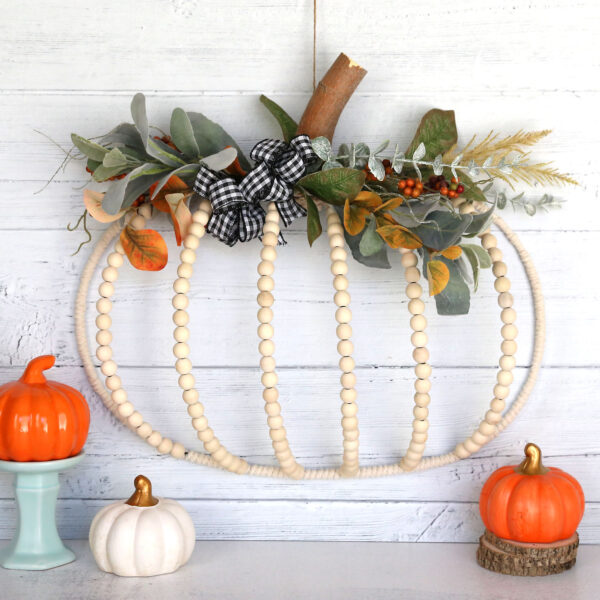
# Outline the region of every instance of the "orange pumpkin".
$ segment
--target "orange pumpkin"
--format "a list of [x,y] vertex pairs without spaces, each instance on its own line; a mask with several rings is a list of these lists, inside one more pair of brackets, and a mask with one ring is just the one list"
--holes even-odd
[[482,490],[479,503],[481,517],[487,529],[500,538],[527,543],[551,543],[571,537],[575,532],[584,512],[584,495],[581,486],[572,476],[558,468],[546,468],[541,461],[541,451],[537,445],[529,443],[525,448],[526,457],[520,465],[506,466],[497,470],[489,477]]
[[18,380],[0,386],[0,460],[23,461],[44,461],[62,459],[79,454],[87,437],[90,419],[89,408],[85,399],[78,391],[66,385],[46,379],[42,371],[51,368],[55,362],[55,356],[46,355],[34,359],[28,364],[22,377]]

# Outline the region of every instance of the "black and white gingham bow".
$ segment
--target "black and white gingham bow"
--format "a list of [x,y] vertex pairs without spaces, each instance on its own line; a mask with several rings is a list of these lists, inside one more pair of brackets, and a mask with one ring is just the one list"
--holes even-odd
[[244,242],[257,237],[261,234],[265,219],[265,212],[258,202],[248,198],[243,194],[235,180],[229,177],[221,179],[212,171],[205,167],[201,166],[194,184],[194,191],[211,202],[212,208],[212,215],[207,225],[207,231],[228,245],[233,246],[238,240]]
[[306,172],[306,165],[317,157],[312,148],[310,138],[306,135],[300,135],[293,138],[289,144],[279,140],[265,139],[255,145],[250,154],[251,158],[258,164],[240,183],[240,188],[246,197],[254,201],[275,201],[282,220],[286,227],[296,218],[304,216],[307,212],[293,199],[293,188],[295,184]]

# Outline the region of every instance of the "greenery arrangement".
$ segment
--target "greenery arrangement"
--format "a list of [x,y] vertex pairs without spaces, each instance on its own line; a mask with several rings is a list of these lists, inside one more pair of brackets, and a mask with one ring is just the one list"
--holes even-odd
[[[307,236],[311,245],[322,232],[319,210],[321,203],[332,204],[343,218],[346,239],[354,258],[368,267],[389,268],[388,250],[406,248],[418,250],[439,314],[466,314],[469,309],[471,284],[476,291],[479,271],[492,265],[487,252],[469,240],[488,228],[494,212],[509,205],[531,214],[560,205],[548,194],[537,200],[526,199],[522,193],[510,198],[494,189],[494,183],[550,185],[577,184],[572,178],[556,170],[550,163],[529,163],[529,149],[551,132],[547,131],[519,132],[503,137],[493,132],[479,140],[474,136],[465,147],[459,149],[454,111],[433,109],[424,115],[407,150],[388,150],[388,141],[371,150],[365,143],[342,144],[335,152],[327,137],[314,137],[311,144],[317,157],[294,187],[294,199],[307,209]],[[91,239],[86,223],[88,215],[103,223],[117,221],[144,202],[171,216],[178,245],[192,222],[194,180],[202,165],[240,182],[254,166],[227,132],[204,115],[176,108],[172,113],[169,134],[152,135],[146,114],[144,95],[136,94],[131,103],[132,123],[122,123],[107,134],[93,140],[72,133],[72,141],[79,153],[68,152],[67,157],[87,160],[86,167],[94,182],[107,183],[105,192],[84,190],[85,210],[75,228],[81,224]],[[161,235],[152,229],[137,230],[124,224],[121,241],[132,266],[146,270],[161,270],[167,263],[167,246]],[[284,141],[288,142],[295,136],[299,126],[279,105],[264,96],[259,99],[280,124]]]

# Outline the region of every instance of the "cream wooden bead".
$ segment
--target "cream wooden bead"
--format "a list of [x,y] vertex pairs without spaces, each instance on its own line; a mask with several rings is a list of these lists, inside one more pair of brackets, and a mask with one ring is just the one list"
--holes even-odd
[[503,292],[499,294],[498,299],[498,303],[501,308],[508,308],[512,307],[513,303],[513,295],[508,292]]
[[408,253],[403,254],[401,260],[401,264],[404,268],[415,267],[417,264],[418,260],[416,255],[412,252],[408,252]]
[[334,277],[333,286],[336,291],[343,291],[347,290],[349,283],[347,278],[343,275],[338,275]]
[[156,448],[159,446],[163,439],[162,434],[158,431],[154,430],[147,439],[146,441],[152,446]]
[[257,315],[259,322],[264,323],[269,323],[273,318],[273,311],[268,307],[261,307],[258,312]]
[[341,307],[336,310],[335,317],[337,322],[341,324],[346,324],[350,322],[352,318],[352,314],[350,309],[346,307]]
[[[192,381],[192,388],[186,388],[182,387],[184,390],[182,394],[182,398],[186,403],[191,404],[197,403],[199,398],[199,394],[197,390],[193,388],[195,381],[193,376],[186,375],[182,377],[191,377]],[[181,380],[181,376],[179,379]]]
[[187,294],[190,289],[190,282],[188,278],[181,278],[176,279],[173,285],[173,289],[176,294]]
[[426,407],[422,407],[417,405],[415,405],[413,409],[413,414],[416,419],[422,420],[426,419],[429,413],[428,409]]
[[430,404],[431,398],[429,394],[427,393],[421,393],[417,392],[414,396],[414,402],[417,406],[426,407]]
[[481,239],[481,244],[484,249],[488,250],[491,248],[495,248],[497,245],[497,241],[496,237],[492,234],[491,233],[489,234],[485,234]]
[[341,340],[346,340],[351,338],[352,334],[352,327],[347,323],[340,323],[336,329],[336,333],[337,337]]
[[192,374],[188,372],[189,373],[182,373],[178,379],[178,383],[180,387],[184,390],[191,390],[195,385],[195,379]]
[[104,346],[109,345],[112,341],[112,333],[108,330],[99,330],[96,334],[96,341],[99,345],[103,345]]
[[415,331],[424,331],[426,327],[427,323],[426,318],[422,314],[418,314],[413,316],[410,320],[410,324],[411,328]]
[[143,423],[138,427],[136,431],[139,436],[144,439],[146,439],[151,435],[153,430],[150,424],[146,422]]
[[127,418],[128,422],[128,425],[133,428],[137,428],[144,422],[143,417],[139,412],[135,411]]
[[430,356],[428,349],[424,347],[416,347],[413,352],[413,358],[416,363],[424,363],[428,361]]
[[490,436],[496,431],[496,426],[491,424],[484,420],[484,421],[481,422],[479,426],[479,430],[483,435]]
[[502,277],[506,275],[507,271],[507,264],[501,261],[498,261],[493,264],[492,269],[493,275],[496,277]]
[[343,228],[340,223],[336,222],[332,222],[334,223],[328,224],[328,234],[331,235],[337,234],[338,235],[343,235],[344,231]]
[[502,420],[502,416],[501,413],[493,411],[491,409],[486,412],[485,419],[485,421],[489,423],[494,425],[498,423]]
[[273,305],[274,299],[273,295],[267,291],[261,291],[257,297],[257,301],[259,306],[269,308]]
[[468,457],[470,456],[470,452],[466,449],[464,443],[460,442],[462,443],[457,444],[457,445],[454,450],[454,454],[459,458],[463,459]]
[[338,353],[343,356],[350,356],[353,352],[353,343],[349,340],[339,340],[337,347]]
[[114,287],[112,283],[108,282],[103,282],[99,287],[99,295],[105,298],[107,298],[111,297],[114,293]]
[[357,397],[357,393],[355,389],[347,389],[343,388],[340,393],[340,396],[343,402],[349,403],[355,401]]
[[353,358],[349,356],[344,356],[339,360],[339,365],[340,369],[344,372],[352,372],[355,367],[355,362]]
[[348,266],[346,262],[341,260],[337,260],[332,263],[331,268],[331,273],[334,275],[346,275],[348,271]]
[[274,328],[269,324],[264,323],[259,326],[257,331],[260,338],[264,340],[272,338],[274,334]]
[[204,210],[200,209],[194,213],[192,218],[194,222],[199,224],[202,226],[206,226],[210,218],[210,217],[209,213]]
[[464,445],[465,447],[471,454],[478,451],[480,449],[481,445],[476,443],[470,438],[466,440],[465,439]]
[[431,375],[432,369],[430,365],[425,363],[418,363],[415,368],[415,373],[419,379],[426,379]]
[[413,430],[418,433],[424,432],[428,430],[429,426],[429,423],[425,420],[419,420],[415,419],[412,423]]
[[112,321],[111,317],[107,314],[101,314],[96,317],[95,321],[96,325],[99,330],[107,330],[111,327]]
[[[215,438],[213,430],[209,427],[199,431],[198,432],[197,436],[201,441],[206,443],[209,442]],[[217,439],[217,447],[220,445]],[[210,451],[209,447],[205,448],[209,451]]]
[[124,261],[123,255],[117,252],[113,252],[107,256],[107,264],[112,267],[117,268],[117,269],[123,265]]
[[358,419],[355,417],[344,417],[341,419],[342,427],[343,429],[353,431],[357,429],[358,423]]
[[189,322],[189,314],[184,310],[176,310],[173,315],[173,322],[179,327],[186,326]]
[[205,232],[205,227],[201,224],[197,222],[191,222],[193,223],[189,226],[188,233],[188,237],[191,235],[196,236],[194,237],[200,238],[204,236]]
[[490,408],[493,412],[497,413],[501,413],[504,411],[505,407],[505,400],[501,398],[494,398],[491,402],[490,404]]
[[111,282],[111,283],[117,280],[118,276],[118,272],[116,268],[111,266],[107,266],[109,267],[105,267],[102,271],[102,276],[103,280],[107,282]]
[[123,246],[120,241],[119,239],[115,244],[114,247],[114,251],[124,255],[125,253]]
[[518,331],[517,327],[513,324],[505,324],[501,329],[501,333],[502,337],[506,340],[513,340],[517,337]]
[[[190,417],[197,419],[203,417],[204,413],[204,406],[198,402],[193,404],[188,405],[187,411]],[[203,429],[206,427],[196,427],[196,429]]]
[[501,345],[501,349],[504,354],[507,355],[511,356],[515,354],[517,350],[517,343],[513,340],[504,340]]
[[97,312],[103,314],[107,314],[111,312],[112,308],[112,302],[107,298],[101,298],[97,301],[96,306]]
[[112,399],[114,403],[119,405],[122,404],[127,401],[127,393],[124,389],[120,388],[118,388],[111,392],[111,399]]
[[190,350],[188,344],[181,342],[177,342],[173,347],[173,353],[176,358],[180,359],[189,356]]
[[121,417],[127,418],[128,417],[133,414],[135,410],[133,404],[130,402],[126,402],[118,406],[118,411]]
[[178,342],[187,342],[190,336],[190,332],[188,328],[184,326],[177,326],[174,331],[174,339]]
[[431,382],[427,379],[416,379],[414,383],[414,387],[417,393],[429,393],[431,389]]
[[117,371],[117,367],[116,363],[112,360],[107,360],[102,363],[101,368],[101,372],[106,376],[110,376],[115,375]]
[[356,403],[343,403],[341,408],[343,416],[346,417],[353,417],[357,414],[358,410],[358,407]]
[[510,371],[506,370],[502,370],[497,373],[497,382],[501,385],[508,386],[512,383],[514,379],[513,375]]
[[267,232],[263,237],[262,241],[265,246],[271,246],[273,247],[277,245],[278,241],[278,236],[275,234],[271,232]]
[[179,278],[183,278],[190,279],[193,273],[193,267],[191,264],[187,263],[181,263],[178,268],[177,270],[177,274]]
[[516,365],[516,359],[511,355],[505,355],[500,358],[499,363],[499,367],[500,365],[501,369],[509,371],[513,369]]
[[494,386],[493,392],[496,398],[500,399],[504,399],[508,397],[510,391],[508,387],[504,385],[498,384]]
[[279,391],[275,388],[268,388],[263,390],[262,394],[263,398],[266,403],[273,403],[277,402],[279,395]]
[[410,300],[408,304],[408,309],[411,314],[415,315],[419,315],[423,313],[425,309],[425,303],[420,299],[416,298]]
[[270,247],[266,246],[261,249],[261,251],[260,256],[263,261],[268,261],[272,262],[276,259],[277,255],[277,253],[274,247]]
[[422,347],[426,346],[428,339],[427,334],[421,331],[417,331],[412,334],[411,339],[411,343],[416,347]]
[[186,295],[182,293],[178,293],[173,297],[172,301],[172,305],[174,309],[181,310],[185,309],[189,306],[189,301]]
[[272,291],[274,288],[274,280],[270,276],[266,276],[262,275],[258,281],[257,286],[260,291]]
[[511,286],[510,280],[506,277],[502,276],[497,278],[494,283],[494,287],[496,291],[500,293],[507,292],[510,290]]
[[275,350],[275,346],[274,342],[270,339],[263,339],[259,344],[259,351],[262,356],[272,356]]
[[280,414],[281,410],[279,403],[275,402],[271,403],[266,403],[264,408],[267,415],[272,416],[276,416]]
[[181,251],[180,255],[180,259],[183,264],[190,264],[190,265],[194,263],[196,259],[196,255],[195,251],[188,248],[186,248]]
[[334,302],[337,306],[342,307],[347,307],[350,303],[351,298],[349,293],[345,291],[339,291],[334,294]]
[[176,371],[181,375],[189,374],[192,370],[193,366],[191,362],[188,358],[177,358],[175,365]]
[[181,443],[175,442],[171,450],[170,454],[175,458],[180,459],[184,458],[184,457],[186,453],[185,448]]
[[96,355],[99,360],[103,362],[108,360],[111,359],[112,355],[112,348],[109,346],[99,346],[96,351]]
[[270,416],[267,418],[267,422],[268,426],[272,429],[278,429],[282,427],[283,427],[283,418],[279,415],[275,415],[277,416]]
[[187,235],[183,243],[184,247],[185,248],[194,251],[199,247],[199,239],[197,236],[193,235]]
[[354,387],[356,383],[356,377],[354,373],[350,372],[346,373],[343,373],[340,378],[341,385],[346,389],[350,389]]
[[280,228],[277,223],[270,221],[266,221],[263,227],[263,233],[273,233],[277,236],[280,232]]
[[502,260],[503,255],[501,250],[497,248],[493,247],[488,249],[488,252],[493,263],[494,262],[498,262]]
[[261,378],[262,385],[266,388],[271,388],[276,386],[278,381],[278,377],[276,372],[264,372]]
[[339,261],[346,261],[347,259],[347,253],[345,249],[341,247],[336,247],[330,250],[330,259],[332,262]]
[[411,283],[415,283],[419,281],[420,279],[420,274],[419,270],[415,267],[408,267],[405,271],[405,277],[407,282]]
[[422,294],[422,287],[417,283],[409,283],[406,288],[406,293],[407,297],[411,299],[415,299],[419,298]]
[[516,311],[512,308],[506,308],[502,310],[501,315],[501,319],[503,323],[508,324],[512,324],[515,322],[516,318]]
[[342,235],[338,234],[334,234],[329,238],[329,242],[330,248],[339,247],[343,247],[344,245],[344,239]]
[[129,221],[128,225],[134,229],[139,230],[144,228],[146,223],[146,219],[142,216],[137,214],[134,218]]
[[107,388],[112,391],[116,391],[117,389],[121,388],[121,380],[119,376],[117,375],[112,375],[107,377],[106,378],[105,383]]
[[274,270],[274,264],[270,261],[264,261],[263,259],[263,261],[259,263],[257,270],[260,275],[267,275],[269,276],[273,274]]

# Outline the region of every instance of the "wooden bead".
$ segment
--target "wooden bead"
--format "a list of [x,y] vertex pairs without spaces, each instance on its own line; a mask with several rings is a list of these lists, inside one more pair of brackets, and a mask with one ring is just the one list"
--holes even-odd
[[350,356],[353,352],[353,344],[350,340],[344,339],[346,340],[340,340],[337,345],[337,349],[339,354],[343,356]]
[[260,367],[262,371],[267,372],[275,371],[276,363],[275,359],[271,356],[263,356],[260,360]]
[[352,327],[347,323],[342,323],[337,326],[336,330],[336,334],[339,339],[343,340],[350,339],[352,335]]
[[481,239],[481,244],[484,249],[488,250],[497,246],[497,239],[494,235],[490,233],[491,234],[485,234]]
[[417,393],[429,393],[431,389],[431,382],[427,379],[417,379],[414,383],[414,387]]
[[181,251],[180,255],[180,259],[183,264],[193,264],[196,260],[196,252],[188,248],[186,248]]
[[260,256],[263,261],[267,261],[274,262],[277,256],[277,253],[274,247],[266,246],[261,249],[261,251]]
[[345,307],[349,306],[351,298],[349,293],[345,291],[339,291],[334,294],[334,302],[337,306],[341,307]]
[[273,317],[273,312],[270,308],[266,307],[261,307],[258,312],[257,315],[259,322],[264,323],[269,323],[272,321]]
[[102,271],[102,276],[103,280],[109,282],[113,282],[117,280],[118,276],[118,272],[116,268],[114,267],[110,266],[105,268]]
[[194,222],[200,224],[201,226],[205,226],[208,222],[210,218],[210,216],[208,212],[204,210],[200,209],[194,213],[192,218]]
[[353,417],[357,414],[358,410],[358,408],[357,404],[353,403],[343,403],[341,408],[342,414],[346,417]]
[[489,436],[493,434],[496,430],[496,426],[487,422],[488,421],[482,421],[479,426],[478,430],[484,435]]
[[198,248],[199,244],[199,239],[197,236],[193,235],[187,235],[183,243],[184,247],[185,248],[194,251]]
[[424,347],[416,347],[413,352],[413,358],[416,363],[424,363],[428,361],[430,356],[428,349]]
[[350,372],[346,373],[342,373],[340,380],[342,386],[347,389],[353,388],[356,384],[356,377],[354,373]]
[[188,405],[187,413],[188,411],[189,416],[195,419],[202,417],[204,413],[204,408],[202,404],[200,403],[196,403]]
[[194,237],[201,238],[205,233],[205,228],[202,224],[195,222],[194,222],[189,226],[188,233],[188,238],[190,234],[191,235],[196,236]]
[[284,427],[275,430],[271,429],[269,433],[270,436],[273,441],[283,441],[286,437],[286,431]]
[[356,430],[358,426],[358,419],[355,417],[343,417],[341,420],[342,428],[345,430]]
[[111,395],[111,399],[112,399],[114,403],[119,405],[122,404],[127,401],[127,392],[121,388],[119,388],[112,391]]
[[497,248],[493,247],[488,249],[488,253],[493,262],[498,262],[502,260],[503,255],[501,250]]
[[275,233],[269,232],[268,232],[262,237],[262,242],[264,246],[269,246],[273,247],[277,245],[278,241],[278,237]]
[[412,252],[404,253],[401,259],[401,263],[404,268],[415,267],[417,264],[418,260],[416,255]]
[[339,365],[340,369],[344,372],[352,372],[355,367],[355,362],[353,358],[349,356],[344,356],[339,360]]
[[495,290],[500,293],[507,292],[510,290],[511,285],[510,280],[506,277],[500,277],[495,280],[494,285]]
[[176,310],[173,315],[173,322],[179,327],[186,326],[189,322],[189,314],[184,310]]
[[345,389],[345,388],[340,392],[340,396],[343,402],[348,403],[354,402],[355,401],[357,397],[357,393],[355,389]]
[[189,279],[185,278],[179,278],[175,280],[173,286],[173,290],[178,294],[187,294],[190,289],[190,283]]
[[332,262],[339,261],[346,261],[347,259],[347,253],[345,249],[341,247],[336,247],[330,250],[330,259]]
[[329,235],[333,235],[335,234],[339,235],[343,235],[344,230],[343,229],[340,222],[336,222],[332,222],[330,225],[329,223],[327,230]]
[[103,314],[107,314],[111,312],[112,308],[112,302],[107,298],[101,298],[97,301],[96,306],[97,312]]
[[96,333],[96,341],[99,345],[103,345],[105,346],[110,344],[112,340],[112,334],[110,331],[106,330],[101,330]]
[[419,420],[415,419],[412,423],[412,427],[415,432],[419,433],[427,431],[429,427],[429,425],[428,421],[424,420]]
[[426,327],[427,323],[426,319],[423,315],[419,314],[420,315],[414,315],[410,320],[410,324],[411,328],[415,331],[424,331]]
[[107,377],[105,381],[106,386],[109,390],[114,391],[115,391],[120,388],[121,388],[121,379],[116,375],[112,375],[108,377]]
[[108,360],[104,362],[103,362],[100,368],[101,368],[101,372],[106,376],[110,376],[114,375],[117,371],[117,367],[116,363],[112,360]]
[[265,412],[270,416],[275,416],[280,414],[281,408],[279,404],[280,403],[274,402],[273,403],[269,403],[265,404]]
[[344,239],[342,235],[338,234],[334,234],[329,238],[329,242],[330,248],[339,247],[344,247]]
[[405,277],[407,282],[411,283],[415,283],[419,281],[420,279],[420,274],[419,270],[415,267],[408,267],[405,271]]
[[181,358],[185,358],[189,355],[190,349],[187,343],[180,342],[173,345],[173,353],[175,357],[179,359]]
[[470,437],[469,439],[465,440],[464,445],[467,450],[471,453],[477,452],[480,448],[480,444],[475,443]]
[[136,432],[141,438],[146,439],[150,436],[153,430],[152,429],[151,425],[149,423],[144,422],[142,425],[137,428]]
[[493,387],[494,388],[493,392],[495,397],[502,400],[508,397],[510,391],[508,387],[504,385],[498,384]]
[[497,381],[500,385],[504,386],[508,386],[512,383],[514,378],[512,373],[509,371],[502,370],[497,373]]
[[187,358],[180,358],[176,360],[175,367],[177,372],[181,375],[187,374],[191,372],[193,367],[191,361]]
[[423,420],[427,418],[429,413],[428,409],[425,407],[423,407],[415,405],[413,409],[413,414],[415,418],[419,420]]
[[[206,417],[201,414],[192,419],[192,425],[194,429],[198,432],[205,431],[208,427],[208,421]],[[199,405],[197,404],[191,406],[188,408],[196,407]]]
[[150,445],[154,447],[158,447],[162,441],[163,438],[159,431],[154,430],[146,440]]
[[411,337],[411,343],[416,347],[422,347],[426,346],[428,339],[427,334],[423,332],[414,332]]
[[146,219],[141,215],[137,215],[131,219],[128,224],[131,227],[136,230],[140,230],[144,228],[146,223]]
[[411,314],[415,315],[419,315],[423,313],[425,309],[425,305],[423,301],[417,298],[416,298],[409,301],[408,305],[408,309]]
[[496,277],[501,277],[506,275],[507,271],[507,264],[501,261],[498,261],[493,264],[492,269],[493,275]]
[[270,233],[277,235],[280,233],[280,228],[278,224],[272,221],[265,221],[265,223],[263,227],[263,234]]
[[425,363],[418,363],[415,368],[415,373],[419,379],[426,379],[431,375],[432,369],[430,365]]
[[333,262],[331,266],[331,273],[336,276],[339,275],[346,275],[348,271],[348,264],[344,261],[339,260]]
[[[344,439],[343,442],[343,447],[345,451],[352,452],[358,450],[359,446],[359,441],[357,440],[352,440]],[[349,404],[351,405],[342,405],[345,407],[353,407],[357,405]]]
[[114,287],[112,283],[108,282],[103,282],[99,287],[99,295],[105,298],[107,298],[111,297],[114,293]]
[[175,328],[174,333],[174,339],[178,342],[187,342],[190,336],[190,332],[188,328],[184,326],[180,326]]
[[498,303],[501,308],[508,308],[512,307],[513,303],[513,295],[508,292],[503,292],[499,294],[498,299]]
[[513,340],[504,340],[501,345],[501,349],[504,354],[507,355],[511,356],[515,354],[517,350],[517,343]]
[[95,321],[96,325],[99,330],[106,330],[110,328],[112,323],[111,317],[107,314],[101,314],[96,317]]
[[276,386],[278,381],[278,377],[276,372],[264,372],[261,377],[261,381],[262,385],[266,388],[272,388]]
[[123,246],[120,241],[119,239],[115,244],[114,247],[114,251],[124,255],[125,253]]
[[112,348],[109,346],[99,346],[96,351],[96,355],[99,360],[103,362],[108,360],[111,359],[112,355]]
[[107,264],[112,267],[119,268],[123,265],[124,261],[123,255],[117,252],[113,252],[107,256]]
[[512,308],[506,308],[502,310],[501,315],[501,319],[503,323],[507,324],[511,324],[515,322],[516,318],[516,311]]
[[177,269],[177,273],[178,277],[183,278],[190,279],[193,273],[193,268],[191,264],[187,263],[181,263]]
[[257,269],[259,275],[271,275],[274,271],[274,264],[270,261],[261,261],[258,266]]
[[498,423],[502,420],[502,416],[500,412],[496,412],[490,409],[486,413],[485,417],[485,421],[489,423],[494,425]]
[[189,301],[186,295],[181,293],[177,293],[172,300],[172,305],[175,309],[180,310],[187,308],[189,304]]
[[274,388],[267,388],[263,390],[262,395],[263,398],[266,403],[273,403],[277,402],[279,395],[279,393],[277,389],[273,387]]
[[259,351],[261,355],[265,356],[269,356],[273,355],[275,350],[275,346],[274,342],[270,339],[263,339],[259,344]]
[[347,290],[348,286],[348,279],[343,275],[338,275],[334,277],[333,286],[336,291],[343,291]]
[[499,365],[501,369],[509,371],[513,369],[515,369],[514,368],[516,364],[516,359],[511,355],[505,355],[507,356],[502,356],[499,361]]
[[270,292],[266,291],[261,291],[257,296],[257,301],[259,306],[268,308],[272,306],[274,301],[274,297]]
[[469,451],[467,451],[463,443],[462,442],[458,444],[457,445],[454,450],[454,454],[458,457],[462,459],[469,457],[470,455]]
[[189,373],[182,373],[178,379],[178,383],[181,389],[186,390],[191,390],[195,385],[195,379],[192,374],[188,372]]
[[518,331],[517,327],[513,324],[505,324],[501,329],[501,333],[502,337],[506,340],[513,340],[517,337]]
[[350,309],[346,307],[341,307],[336,310],[335,317],[337,322],[342,324],[346,324],[350,322],[352,318],[352,314]]
[[355,441],[359,439],[360,433],[358,429],[358,428],[354,430],[347,430],[343,432],[344,440],[347,441]]
[[118,412],[121,417],[126,418],[133,414],[135,410],[133,404],[129,402],[126,402],[118,406]]
[[143,417],[140,412],[134,411],[128,418],[128,423],[130,427],[136,428],[140,426],[143,422]]
[[274,279],[269,276],[261,276],[257,282],[257,286],[260,291],[272,291],[274,288]]
[[417,283],[409,283],[406,288],[406,294],[408,298],[412,299],[419,298],[422,294],[422,287]]
[[414,396],[414,402],[417,406],[426,407],[430,404],[431,398],[429,394],[427,393],[421,392],[417,392]]
[[[192,404],[197,403],[199,398],[199,394],[197,390],[193,388],[195,381],[192,381],[192,387],[183,390],[182,396],[183,400],[188,404]],[[188,377],[187,375],[182,377]],[[193,376],[192,377],[193,380]]]
[[208,432],[208,428],[202,432],[197,433],[200,439],[203,435],[210,435],[209,439],[203,440],[206,451],[212,454],[216,453],[221,447],[219,440],[214,436],[214,433],[211,429],[209,434]]
[[150,219],[152,216],[152,205],[148,203],[145,203],[138,207],[138,214],[142,216],[145,219]]
[[499,398],[495,398],[490,404],[490,409],[495,413],[501,413],[505,408],[505,403],[504,399]]
[[171,450],[171,455],[175,458],[180,459],[184,458],[185,454],[185,447],[180,443],[177,442],[173,444],[173,448]]
[[258,328],[257,332],[259,337],[264,340],[272,338],[274,334],[274,328],[269,324],[261,324]]

